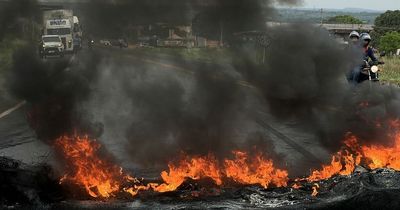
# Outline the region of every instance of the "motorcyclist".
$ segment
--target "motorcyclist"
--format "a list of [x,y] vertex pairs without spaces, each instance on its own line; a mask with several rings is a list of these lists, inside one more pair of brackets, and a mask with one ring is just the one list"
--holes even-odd
[[[352,31],[349,35],[348,40],[349,38],[349,50],[356,54],[358,54],[360,47],[359,43],[360,35],[357,31]],[[360,73],[360,68],[357,66],[349,71],[347,75],[347,80],[352,83],[357,83],[358,77],[358,76]]]
[[92,49],[94,44],[94,40],[89,36],[88,41],[88,48],[91,49]]
[[349,35],[349,39],[350,43],[349,44],[357,45],[359,43],[360,35],[357,31],[352,31]]
[[379,60],[375,57],[374,52],[372,47],[370,47],[371,37],[368,33],[363,33],[361,36],[361,42],[364,52],[364,57],[367,62],[370,59],[375,63],[379,62],[377,61]]
[[[365,62],[368,62],[369,64],[376,65],[380,63],[376,57],[374,53],[374,51],[372,47],[370,47],[371,37],[368,33],[364,33],[360,36],[362,51],[363,49],[363,61],[364,59],[363,65],[365,65]],[[365,80],[367,79],[361,77],[367,77],[364,75],[359,75],[357,82],[361,82]],[[375,79],[379,78],[378,77],[377,73],[375,73],[371,72],[371,78]],[[362,69],[365,66],[361,66]]]

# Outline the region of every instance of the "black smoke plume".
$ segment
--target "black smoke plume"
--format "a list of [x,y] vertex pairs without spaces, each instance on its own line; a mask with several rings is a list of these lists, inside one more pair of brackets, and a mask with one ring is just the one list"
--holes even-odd
[[92,36],[104,36],[112,38],[121,37],[131,35],[139,36],[154,35],[152,34],[132,34],[131,28],[137,26],[152,27],[153,32],[159,30],[158,34],[163,34],[167,36],[168,32],[157,29],[157,25],[162,24],[168,27],[172,27],[180,25],[191,25],[193,28],[194,35],[201,36],[211,39],[218,40],[222,36],[227,42],[233,39],[233,33],[237,32],[257,30],[264,30],[265,24],[275,13],[273,6],[274,4],[293,5],[298,5],[302,1],[294,0],[287,0],[283,1],[273,0],[177,0],[170,1],[158,0],[141,0],[137,1],[123,0],[118,0],[98,1],[92,0],[82,6],[76,8],[82,16],[82,19],[88,34]]
[[261,90],[265,98],[271,113],[278,119],[284,121],[296,119],[300,127],[315,134],[318,141],[330,151],[334,152],[341,146],[346,133],[350,132],[359,137],[362,144],[381,143],[386,144],[390,143],[388,134],[391,128],[390,120],[399,118],[399,88],[395,87],[366,82],[355,87],[349,84],[345,78],[346,73],[359,64],[362,59],[361,53],[355,53],[335,41],[326,30],[302,24],[293,24],[274,28],[269,31],[271,39],[265,64],[256,66],[239,66],[249,80]]
[[111,38],[117,38],[127,35],[130,27],[138,25],[154,25],[158,23],[181,24],[190,23],[189,11],[190,7],[190,1],[182,0],[167,1],[157,0],[147,0],[131,1],[127,0],[107,1],[97,1],[93,0],[75,9],[81,13],[86,32],[91,36],[101,35]]
[[[10,1],[0,1],[0,41],[2,41],[5,35],[12,35],[13,37],[26,38],[25,35],[29,34],[33,34],[37,28],[37,24],[41,23],[41,19],[42,17],[40,8],[36,0],[14,0]],[[32,38],[31,36],[27,38]]]
[[128,144],[129,153],[136,161],[144,163],[159,163],[167,161],[183,150],[191,154],[199,154],[204,155],[210,152],[221,156],[225,155],[236,146],[231,134],[237,129],[232,122],[236,122],[240,108],[239,101],[241,96],[239,88],[234,79],[227,75],[216,77],[212,68],[203,65],[195,74],[192,80],[194,87],[190,90],[183,88],[179,81],[172,79],[164,79],[151,82],[136,82],[136,84],[125,87],[129,98],[130,98],[135,110],[140,110],[136,119],[127,130],[126,137],[129,143]]
[[[260,143],[269,140],[250,140],[246,137],[235,139],[234,135],[250,126],[252,122],[248,112],[258,107],[248,104],[246,92],[238,85],[238,80],[246,79],[261,92],[271,113],[279,120],[295,119],[303,130],[314,133],[319,141],[330,151],[334,151],[340,146],[345,134],[350,131],[360,137],[362,143],[388,142],[385,135],[391,128],[386,120],[399,117],[399,91],[396,87],[365,83],[357,87],[350,86],[345,80],[345,74],[356,65],[359,56],[346,51],[345,47],[341,46],[323,29],[303,24],[295,24],[266,29],[265,24],[274,13],[273,3],[294,4],[298,1],[217,0],[213,1],[92,1],[79,10],[86,32],[103,36],[121,36],[129,26],[152,24],[164,22],[174,25],[192,23],[197,34],[217,39],[221,35],[230,42],[236,32],[257,30],[267,33],[270,40],[267,50],[265,64],[257,64],[244,53],[240,58],[234,57],[230,63],[219,61],[218,65],[209,65],[202,62],[183,62],[177,55],[166,57],[143,56],[143,60],[150,59],[169,64],[179,64],[193,72],[190,79],[179,79],[178,73],[153,75],[146,71],[152,68],[163,69],[164,67],[129,60],[124,64],[116,64],[118,59],[106,65],[95,55],[86,55],[71,63],[67,61],[44,61],[37,59],[34,50],[20,50],[14,56],[11,77],[11,88],[15,94],[31,103],[34,111],[39,106],[39,113],[31,112],[33,124],[41,137],[50,140],[76,129],[101,135],[102,126],[93,126],[93,119],[82,112],[89,110],[103,109],[99,115],[104,115],[105,134],[116,128],[123,141],[124,148],[134,162],[155,164],[169,160],[182,150],[192,154],[205,154],[211,151],[223,157],[234,148],[250,148],[252,144],[270,149],[274,146]],[[108,109],[104,104],[91,102],[94,93],[99,95],[100,101],[128,107],[122,114],[116,109]],[[113,72],[98,78],[99,69]],[[103,92],[100,87],[112,84],[116,86]],[[103,136],[105,142],[111,144],[117,140]],[[86,107],[80,105],[85,102],[99,107]],[[114,56],[118,57],[117,53],[110,56],[111,61]]]
[[93,128],[92,123],[88,122],[81,118],[81,113],[76,108],[77,104],[87,99],[90,95],[92,82],[96,77],[97,64],[96,55],[89,55],[79,60],[72,61],[67,59],[51,60],[41,60],[37,54],[35,48],[27,46],[16,51],[13,56],[12,65],[8,78],[10,90],[16,97],[27,101],[29,107],[28,120],[40,139],[50,142],[63,135],[67,134],[84,132],[95,136],[100,134],[101,130],[97,128]]
[[[148,57],[141,55],[136,57],[144,57],[158,62],[182,66],[193,73],[193,77],[184,81],[178,78],[178,73],[168,70],[168,74],[148,74],[150,67],[141,63],[134,62],[105,66],[103,72],[112,71],[105,74],[103,83],[108,87],[99,87],[100,95],[106,97],[96,97],[97,102],[91,102],[88,106],[103,104],[105,108],[93,111],[93,118],[100,118],[104,120],[105,126],[105,141],[111,143],[116,136],[127,139],[121,142],[131,158],[137,163],[147,164],[164,163],[172,158],[181,151],[185,151],[191,154],[204,154],[211,152],[221,157],[226,156],[232,149],[251,148],[250,144],[257,142],[259,149],[272,151],[273,145],[261,145],[260,137],[251,142],[247,137],[239,140],[234,138],[235,134],[244,131],[243,127],[250,119],[246,115],[248,111],[244,106],[246,96],[238,82],[241,78],[233,67],[229,65],[208,65],[201,62],[185,62],[177,55],[168,58],[154,56]],[[219,35],[220,22],[226,36],[233,36],[234,32],[253,30],[265,30],[265,22],[273,13],[272,5],[275,1],[264,1],[218,0],[214,1],[111,1],[100,3],[93,1],[89,5],[93,6],[81,10],[82,14],[91,25],[93,31],[117,34],[122,33],[120,29],[129,25],[152,24],[159,22],[166,22],[173,25],[182,24],[188,24],[187,19],[193,18],[196,23],[196,17],[205,16],[200,25],[194,26],[197,30]],[[152,68],[165,68],[154,64]],[[283,3],[295,3],[295,1],[287,1]],[[188,82],[193,86],[183,85]],[[112,102],[104,99],[109,97]]]

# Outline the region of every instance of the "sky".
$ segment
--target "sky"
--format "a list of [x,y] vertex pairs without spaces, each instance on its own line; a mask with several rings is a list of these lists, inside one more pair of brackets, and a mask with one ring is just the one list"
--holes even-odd
[[371,9],[374,10],[400,10],[400,0],[303,0],[304,2],[303,6],[301,7],[312,8],[330,8],[334,9],[353,8]]
[[[310,8],[325,8],[334,9],[353,8],[357,8],[373,10],[400,10],[400,0],[301,0],[305,3],[299,7]],[[82,0],[38,0],[41,1],[54,1],[84,1]],[[278,2],[281,0],[277,0]]]

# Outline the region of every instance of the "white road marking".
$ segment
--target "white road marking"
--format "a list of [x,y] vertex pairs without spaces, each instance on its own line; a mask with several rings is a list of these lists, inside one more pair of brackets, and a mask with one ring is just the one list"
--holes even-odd
[[21,107],[26,104],[26,103],[25,99],[24,101],[22,101],[13,107],[1,113],[0,114],[0,119],[10,114]]

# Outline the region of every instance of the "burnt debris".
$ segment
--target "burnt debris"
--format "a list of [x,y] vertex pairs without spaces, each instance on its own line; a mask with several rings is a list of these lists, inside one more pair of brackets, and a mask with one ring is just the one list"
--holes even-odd
[[5,157],[0,157],[0,208],[8,207],[27,206],[33,206],[40,205],[44,203],[49,203],[58,202],[64,199],[65,197],[63,190],[59,184],[58,177],[53,172],[51,166],[45,164],[29,165],[22,163],[22,162]]
[[[400,204],[397,198],[400,196],[400,172],[390,169],[378,169],[361,172],[355,172],[348,176],[336,176],[322,181],[310,183],[304,182],[296,189],[291,187],[294,182],[287,187],[266,189],[256,186],[246,186],[240,185],[227,188],[222,188],[214,185],[211,180],[187,180],[177,191],[165,193],[141,193],[134,201],[140,201],[140,205],[136,207],[132,206],[132,199],[121,194],[118,202],[114,200],[108,202],[94,201],[87,203],[79,202],[80,198],[85,200],[85,196],[74,195],[75,202],[53,202],[71,198],[72,194],[66,195],[61,194],[62,191],[50,175],[49,168],[44,167],[34,168],[36,167],[24,168],[18,162],[8,159],[2,158],[0,171],[2,179],[8,179],[7,184],[2,184],[1,206],[18,204],[16,206],[36,205],[38,209],[69,209],[73,208],[88,209],[124,209],[149,208],[156,209],[163,208],[184,209],[225,208],[229,209],[242,208],[285,209],[382,209],[396,209]],[[318,186],[318,192],[314,197],[311,192],[314,186]],[[6,188],[8,193],[3,193]]]

